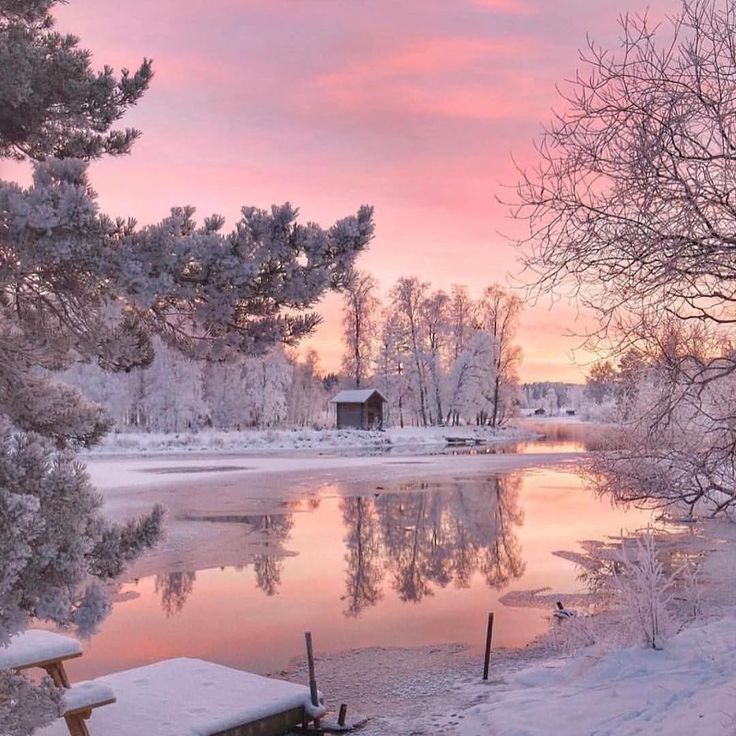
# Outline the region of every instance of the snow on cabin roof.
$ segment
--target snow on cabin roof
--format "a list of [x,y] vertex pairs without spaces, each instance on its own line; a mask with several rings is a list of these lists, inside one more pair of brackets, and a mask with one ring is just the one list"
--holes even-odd
[[376,393],[383,401],[387,401],[377,389],[357,389],[355,390],[341,390],[331,401],[331,403],[365,403]]

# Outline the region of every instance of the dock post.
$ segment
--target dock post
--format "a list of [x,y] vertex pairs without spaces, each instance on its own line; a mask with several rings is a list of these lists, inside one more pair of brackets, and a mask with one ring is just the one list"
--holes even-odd
[[[307,658],[309,674],[309,682],[311,702],[314,707],[319,707],[320,705],[317,685],[316,680],[315,668],[313,651],[312,636],[311,632],[307,631],[305,634],[307,653]],[[320,719],[316,718],[315,721],[315,726],[319,728]]]
[[342,727],[345,725],[346,718],[347,712],[347,704],[341,704],[339,711],[338,721],[338,725]]
[[490,662],[491,646],[492,640],[494,617],[494,613],[490,612],[488,616],[487,632],[486,636],[483,680],[488,681]]

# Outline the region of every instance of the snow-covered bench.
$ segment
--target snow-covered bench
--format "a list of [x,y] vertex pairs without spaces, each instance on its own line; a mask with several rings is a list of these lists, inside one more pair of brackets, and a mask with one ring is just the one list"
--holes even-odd
[[64,667],[64,662],[82,655],[82,648],[77,640],[48,631],[42,630],[29,630],[12,638],[8,646],[0,649],[0,669],[11,669],[19,671],[34,668],[44,669],[58,687],[65,689],[63,700],[63,728],[73,736],[90,736],[85,722],[91,715],[93,709],[114,703],[116,697],[109,686],[95,681],[91,681],[71,686]]
[[[177,658],[100,677],[96,682],[109,686],[117,698],[116,702],[93,712],[89,724],[91,733],[95,736],[244,736],[283,733],[292,727],[325,714],[324,706],[314,708],[311,704],[309,687],[259,676],[254,674],[196,659]],[[38,732],[37,736],[64,736],[63,722],[57,722]]]
[[8,669],[21,670],[33,668],[40,668],[46,670],[58,687],[69,687],[69,682],[63,665],[64,661],[81,656],[82,648],[77,640],[45,630],[29,630],[13,637],[7,647],[0,647],[0,669]]
[[93,709],[115,703],[116,699],[113,690],[107,685],[98,681],[89,681],[73,685],[65,691],[63,698],[63,715],[71,736],[89,736],[89,732],[84,721],[91,717]]

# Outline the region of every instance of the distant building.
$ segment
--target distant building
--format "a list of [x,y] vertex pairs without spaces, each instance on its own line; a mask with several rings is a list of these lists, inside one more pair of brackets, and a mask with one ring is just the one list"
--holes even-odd
[[337,420],[337,428],[375,429],[383,426],[384,416],[383,410],[386,400],[378,390],[374,389],[341,390],[330,402],[336,404]]

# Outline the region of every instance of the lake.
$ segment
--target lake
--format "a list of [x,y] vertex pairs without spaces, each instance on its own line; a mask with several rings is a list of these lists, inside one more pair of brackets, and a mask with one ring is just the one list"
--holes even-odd
[[[111,614],[85,648],[85,656],[68,664],[72,679],[81,679],[173,656],[193,656],[261,673],[279,673],[295,657],[303,655],[303,632],[311,629],[319,654],[366,647],[410,647],[459,642],[478,652],[483,644],[487,612],[496,612],[494,647],[522,647],[547,629],[550,611],[506,607],[498,600],[507,591],[546,588],[570,593],[581,589],[574,565],[552,554],[557,550],[576,550],[580,540],[597,539],[646,526],[650,513],[613,507],[587,490],[574,465],[532,467],[506,473],[464,472],[464,457],[457,457],[451,473],[424,481],[405,479],[413,459],[407,457],[401,480],[375,482],[368,493],[365,481],[352,482],[348,476],[311,483],[303,477],[296,497],[264,505],[263,498],[234,514],[220,508],[207,479],[193,479],[196,491],[208,499],[208,512],[179,513],[175,523],[191,529],[193,547],[203,532],[214,538],[203,555],[181,553],[160,566],[156,553],[137,567],[143,574],[120,585]],[[578,452],[584,448],[578,441],[519,443],[504,452]],[[272,479],[277,498],[279,476]]]

